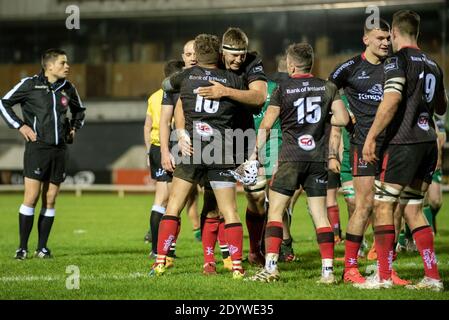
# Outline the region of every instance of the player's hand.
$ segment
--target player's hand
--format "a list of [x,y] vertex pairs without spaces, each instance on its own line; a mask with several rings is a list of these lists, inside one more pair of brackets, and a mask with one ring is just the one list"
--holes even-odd
[[221,83],[214,81],[209,81],[212,85],[213,86],[203,87],[199,87],[197,91],[198,94],[203,97],[207,99],[213,100],[214,99],[219,99],[225,96],[226,96],[226,87],[221,84]]
[[146,163],[147,167],[151,168],[150,167],[150,153],[148,150],[146,154],[145,153],[146,157]]
[[341,167],[341,165],[337,158],[330,158],[328,161],[328,169],[335,173],[340,173]]
[[72,129],[69,134],[70,134],[70,135],[72,139],[72,142],[75,138],[75,136],[76,130],[74,129]]
[[374,164],[378,159],[375,153],[376,147],[376,141],[375,139],[367,138],[364,145],[362,152],[363,156],[363,160],[364,160],[369,163]]
[[173,172],[175,168],[174,158],[173,157],[170,152],[161,152],[161,164],[164,170],[168,172]]
[[30,141],[34,142],[37,140],[37,136],[35,132],[29,126],[25,125],[23,125],[19,130],[21,134],[22,134],[26,141]]
[[187,135],[183,135],[178,138],[178,145],[182,155],[185,156],[192,156],[194,152],[190,139]]

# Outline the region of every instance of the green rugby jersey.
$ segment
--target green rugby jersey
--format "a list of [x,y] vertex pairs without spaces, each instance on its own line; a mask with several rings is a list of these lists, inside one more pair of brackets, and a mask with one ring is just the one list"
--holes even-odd
[[[268,177],[272,175],[273,167],[276,163],[278,159],[279,152],[282,142],[280,119],[278,118],[273,125],[271,130],[269,139],[262,150],[259,151],[259,159],[260,163],[265,167],[265,173]],[[270,104],[272,94],[277,85],[274,81],[269,80],[267,83],[267,98],[264,105],[261,110],[260,114],[253,115],[256,132],[258,132],[261,123],[267,109]]]
[[[350,137],[348,131],[344,128],[342,128],[343,142],[343,151],[349,153],[350,149]],[[348,111],[350,111],[349,107],[349,103],[347,97],[343,94],[341,94],[342,101],[343,101],[345,106]]]

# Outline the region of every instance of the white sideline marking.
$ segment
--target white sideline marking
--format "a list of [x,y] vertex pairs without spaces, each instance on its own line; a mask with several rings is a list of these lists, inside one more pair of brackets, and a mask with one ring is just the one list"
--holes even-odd
[[[80,280],[120,280],[135,279],[139,278],[146,277],[145,273],[135,272],[137,273],[125,274],[112,274],[92,275],[88,275],[84,276],[80,275]],[[59,276],[12,276],[8,277],[0,277],[0,282],[22,282],[43,281],[51,282],[54,281],[64,281],[67,277]]]
[[87,233],[87,230],[81,229],[77,229],[72,232],[75,234],[83,234]]

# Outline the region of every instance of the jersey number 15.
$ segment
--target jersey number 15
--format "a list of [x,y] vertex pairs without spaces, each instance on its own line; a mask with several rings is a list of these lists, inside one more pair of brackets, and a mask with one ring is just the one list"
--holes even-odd
[[313,97],[300,98],[293,103],[296,108],[297,106],[297,119],[299,124],[304,124],[305,122],[313,124],[319,122],[321,118],[321,107],[319,103],[321,103],[321,96]]

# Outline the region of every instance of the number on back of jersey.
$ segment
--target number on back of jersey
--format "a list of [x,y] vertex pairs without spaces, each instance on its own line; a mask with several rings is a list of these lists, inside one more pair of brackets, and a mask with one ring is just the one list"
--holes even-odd
[[215,113],[218,111],[219,105],[219,101],[206,99],[199,95],[197,95],[195,108],[195,112],[203,112],[203,110],[207,113]]
[[313,97],[300,98],[294,102],[294,106],[297,107],[297,119],[299,124],[304,124],[305,122],[313,124],[319,122],[321,118],[321,107],[319,103],[321,103],[321,96]]

